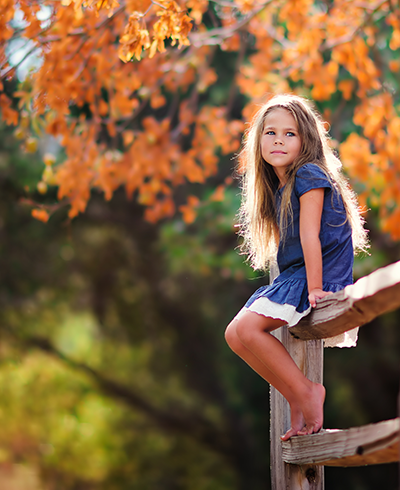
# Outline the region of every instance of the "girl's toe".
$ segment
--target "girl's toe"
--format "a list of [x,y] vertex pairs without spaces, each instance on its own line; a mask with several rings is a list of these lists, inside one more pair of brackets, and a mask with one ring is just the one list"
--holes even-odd
[[309,435],[314,434],[320,432],[321,428],[322,427],[317,428],[305,426],[303,429],[297,432],[297,435],[301,436],[305,435]]
[[285,434],[280,437],[282,441],[286,441],[290,439],[292,437],[298,435],[298,431],[296,429],[292,428],[290,428]]
[[305,427],[297,432],[297,435],[301,436],[306,435],[310,434],[309,433],[307,428],[305,425]]

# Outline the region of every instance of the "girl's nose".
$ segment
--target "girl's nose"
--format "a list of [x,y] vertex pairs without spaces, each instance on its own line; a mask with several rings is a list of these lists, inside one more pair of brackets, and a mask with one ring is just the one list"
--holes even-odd
[[279,145],[277,144],[281,145],[283,144],[282,140],[280,138],[276,138],[274,142],[275,145]]

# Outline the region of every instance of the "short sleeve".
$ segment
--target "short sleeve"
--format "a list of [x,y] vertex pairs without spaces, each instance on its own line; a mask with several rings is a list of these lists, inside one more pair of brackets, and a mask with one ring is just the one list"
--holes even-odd
[[313,189],[322,188],[332,189],[332,185],[325,173],[318,165],[314,164],[306,164],[297,170],[295,179],[294,192],[299,199],[303,194]]

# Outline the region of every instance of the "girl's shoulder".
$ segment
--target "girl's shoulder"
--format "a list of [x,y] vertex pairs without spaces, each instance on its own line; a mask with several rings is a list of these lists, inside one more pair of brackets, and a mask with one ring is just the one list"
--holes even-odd
[[326,173],[318,164],[312,163],[308,163],[303,165],[297,170],[295,178],[301,178],[303,179],[316,177],[326,179],[326,180],[330,180]]
[[325,172],[319,165],[312,163],[308,163],[301,166],[297,171],[295,176],[294,191],[298,198],[305,193],[313,189],[320,188],[332,189],[332,184],[331,180]]

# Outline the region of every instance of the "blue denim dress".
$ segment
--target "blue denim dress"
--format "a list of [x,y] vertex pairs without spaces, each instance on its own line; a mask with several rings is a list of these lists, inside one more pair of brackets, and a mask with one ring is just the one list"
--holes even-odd
[[[321,168],[315,164],[306,164],[297,171],[291,199],[293,214],[293,220],[281,234],[283,238],[279,244],[277,259],[279,274],[271,285],[261,287],[251,296],[237,316],[248,310],[273,318],[281,319],[287,323],[289,327],[297,324],[299,320],[310,312],[311,308],[308,298],[308,291],[305,264],[299,234],[300,197],[308,191],[318,188],[324,188],[324,201],[321,222],[320,238],[322,251],[323,269],[323,291],[337,292],[353,282],[353,257],[352,232],[350,224],[346,218],[346,211],[340,194]],[[283,188],[276,193],[276,208],[279,215]]]

